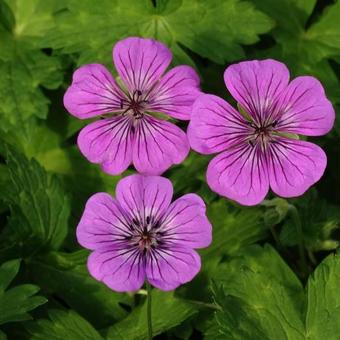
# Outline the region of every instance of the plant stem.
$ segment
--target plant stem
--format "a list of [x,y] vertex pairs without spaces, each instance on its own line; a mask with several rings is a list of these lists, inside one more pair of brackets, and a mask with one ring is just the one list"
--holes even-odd
[[147,315],[148,333],[148,339],[151,340],[152,340],[153,336],[152,325],[152,320],[151,305],[152,301],[151,294],[151,285],[147,282],[146,281],[147,297]]
[[298,238],[298,243],[299,255],[301,262],[301,266],[302,272],[304,276],[308,275],[308,268],[306,258],[305,250],[301,220],[297,209],[295,206],[290,204],[289,206],[289,210],[294,223],[296,227]]

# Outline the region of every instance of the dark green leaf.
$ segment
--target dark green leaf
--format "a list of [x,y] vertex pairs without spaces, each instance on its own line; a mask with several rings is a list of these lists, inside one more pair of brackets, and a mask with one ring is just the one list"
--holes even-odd
[[47,340],[45,339],[54,340],[99,340],[103,339],[97,331],[93,327],[93,326],[75,312],[71,310],[67,311],[57,310],[49,310],[49,316],[50,320],[42,319],[30,324],[27,328],[31,334],[31,339],[36,340]]
[[22,246],[30,253],[42,251],[45,249],[58,249],[66,237],[68,230],[68,220],[70,212],[70,205],[69,200],[59,180],[56,176],[48,174],[35,159],[29,161],[24,155],[8,150],[7,161],[11,182],[6,191],[2,192],[2,199],[9,203],[11,208],[12,213],[11,218],[7,227],[1,236],[1,243],[7,248]]
[[[340,213],[338,208],[329,204],[324,200],[320,198],[315,190],[310,190],[305,196],[291,201],[297,208],[300,218],[302,226],[305,246],[311,251],[328,250],[336,249],[339,244],[339,242],[334,235],[334,232],[340,227]],[[298,236],[296,226],[294,222],[291,218],[287,218],[284,222],[280,235],[281,242],[285,245],[290,246],[295,246],[298,242]]]
[[8,289],[9,285],[17,274],[20,266],[20,260],[13,260],[6,262],[0,266],[0,325],[5,323],[17,321],[29,320],[31,317],[28,312],[45,303],[47,300],[43,297],[35,295],[39,290],[39,287],[29,284],[23,284]]
[[103,327],[107,326],[113,322],[126,316],[126,312],[121,305],[123,304],[128,307],[131,303],[131,298],[128,294],[117,293],[111,290],[102,283],[97,281],[91,277],[87,270],[85,265],[88,253],[84,250],[69,254],[63,253],[51,253],[43,258],[28,262],[33,281],[52,293],[57,294],[61,298],[70,306],[96,325]]

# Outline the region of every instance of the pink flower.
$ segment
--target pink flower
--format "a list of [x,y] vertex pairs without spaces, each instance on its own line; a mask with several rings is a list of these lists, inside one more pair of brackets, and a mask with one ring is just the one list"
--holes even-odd
[[78,145],[81,151],[90,162],[99,163],[105,172],[115,175],[124,172],[132,162],[139,172],[146,174],[160,174],[166,170],[173,164],[179,164],[186,158],[190,148],[186,134],[175,125],[167,121],[152,116],[151,112],[162,113],[168,117],[184,120],[190,120],[191,107],[194,101],[200,93],[199,86],[199,78],[194,70],[188,66],[179,66],[175,67],[163,75],[172,58],[170,50],[163,44],[154,40],[137,38],[128,38],[117,43],[113,50],[113,60],[120,79],[117,83],[110,73],[102,64],[92,64],[83,66],[74,72],[72,85],[68,89],[64,97],[64,105],[71,114],[81,119],[85,119],[104,115],[101,119],[86,126],[80,133],[78,137]]
[[240,113],[222,99],[212,95],[203,95],[198,98],[193,107],[192,116],[188,130],[188,135],[192,149],[204,154],[221,153],[210,161],[207,172],[207,180],[211,189],[221,195],[245,205],[254,205],[262,201],[270,188],[277,194],[283,197],[293,197],[301,195],[323,176],[327,161],[325,153],[319,146],[303,140],[296,139],[295,134],[310,136],[318,136],[326,134],[333,126],[335,115],[332,105],[325,95],[323,87],[317,79],[307,76],[298,77],[289,82],[289,72],[285,65],[277,61],[271,59],[260,61],[248,61],[232,65],[225,70],[224,78],[227,88],[240,106]]
[[205,205],[202,199],[196,194],[188,194],[181,197],[171,203],[173,192],[172,184],[168,179],[156,176],[131,175],[119,181],[116,190],[116,199],[105,193],[97,193],[88,200],[82,217],[77,229],[77,239],[82,246],[93,251],[88,260],[88,268],[91,275],[116,291],[131,291],[139,289],[146,279],[153,285],[163,290],[171,290],[193,279],[200,269],[200,257],[193,249],[206,247],[211,243],[212,229],[205,212]]

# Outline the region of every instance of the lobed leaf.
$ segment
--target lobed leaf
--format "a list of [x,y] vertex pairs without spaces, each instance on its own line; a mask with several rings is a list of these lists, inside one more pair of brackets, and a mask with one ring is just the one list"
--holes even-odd
[[66,339],[71,340],[98,340],[103,339],[98,332],[94,329],[92,325],[75,312],[71,310],[67,311],[59,310],[48,310],[49,319],[41,319],[31,324],[27,327],[31,335],[31,339],[36,340],[44,340],[48,339],[53,340],[62,340]]
[[0,325],[4,323],[22,321],[32,319],[28,312],[47,302],[47,299],[41,296],[35,295],[39,291],[39,287],[29,284],[23,284],[9,288],[8,287],[18,273],[20,265],[20,260],[12,260],[2,264],[0,267]]
[[[152,312],[153,334],[155,336],[173,328],[194,315],[197,311],[192,304],[174,296],[174,292],[163,292],[153,288],[152,295]],[[108,328],[107,339],[110,340],[123,339],[121,340],[148,339],[147,317],[146,308],[146,302],[141,306],[136,308],[130,313],[128,317]]]
[[64,241],[68,231],[68,220],[70,213],[70,205],[68,196],[65,193],[62,185],[60,181],[56,176],[48,174],[37,161],[33,160],[29,161],[25,156],[12,150],[8,150],[7,162],[11,184],[1,194],[3,200],[10,204],[12,215],[6,228],[0,236],[0,241],[6,248],[15,247],[21,244],[24,249],[24,253],[35,253],[49,249],[58,249]]

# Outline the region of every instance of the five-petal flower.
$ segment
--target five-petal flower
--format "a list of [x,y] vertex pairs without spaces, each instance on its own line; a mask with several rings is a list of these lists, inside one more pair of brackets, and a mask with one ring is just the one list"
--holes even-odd
[[207,172],[207,180],[211,189],[221,195],[245,205],[254,205],[262,201],[270,188],[277,194],[283,197],[293,197],[301,195],[323,175],[327,161],[325,153],[319,146],[303,140],[296,139],[295,134],[310,136],[319,136],[328,133],[334,124],[335,115],[332,105],[325,95],[323,87],[317,79],[307,76],[298,77],[289,82],[289,72],[285,65],[280,62],[268,59],[261,61],[247,61],[229,66],[225,71],[224,78],[226,86],[239,105],[239,111],[217,96],[209,95],[201,95],[194,104],[188,134],[191,147],[202,154],[221,153],[210,161]]
[[167,121],[156,117],[151,113],[162,113],[169,117],[181,120],[189,120],[193,102],[200,93],[199,86],[199,78],[194,69],[188,66],[177,66],[164,74],[172,59],[172,54],[166,46],[156,40],[131,37],[119,42],[113,48],[113,58],[116,69],[120,77],[120,81],[116,82],[109,71],[102,65],[98,64],[84,65],[74,72],[72,85],[68,89],[64,97],[64,105],[71,114],[81,119],[85,119],[99,116],[103,118],[86,126],[81,131],[78,137],[78,145],[81,151],[90,162],[99,163],[105,172],[115,175],[124,172],[132,162],[139,173],[146,174],[161,174],[172,165],[181,163],[186,157],[190,148],[185,132],[175,125]]
[[88,260],[88,268],[92,276],[101,281],[114,290],[119,291],[131,291],[139,289],[146,278],[153,285],[163,290],[171,290],[191,280],[198,272],[200,268],[200,257],[194,249],[206,247],[211,243],[212,233],[211,225],[206,216],[204,202],[197,194],[186,194],[171,203],[173,192],[172,184],[168,179],[157,176],[132,175],[122,179],[117,185],[115,200],[107,193],[97,193],[88,200],[82,217],[77,228],[77,239],[82,246],[93,251]]

